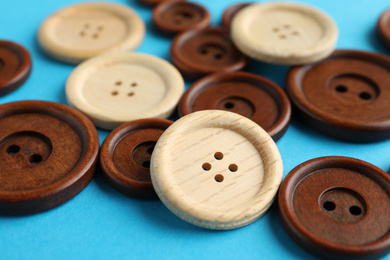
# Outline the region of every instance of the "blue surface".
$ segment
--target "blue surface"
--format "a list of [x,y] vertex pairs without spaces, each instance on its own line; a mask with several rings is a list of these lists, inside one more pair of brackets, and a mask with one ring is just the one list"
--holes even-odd
[[[109,186],[98,171],[92,182],[78,195],[65,204],[48,211],[34,215],[13,217],[0,215],[0,259],[75,259],[86,258],[103,259],[114,258],[181,259],[185,258],[202,259],[207,258],[211,259],[308,258],[312,257],[295,244],[286,234],[281,226],[275,203],[266,215],[251,225],[237,230],[218,232],[202,229],[191,225],[176,217],[159,201],[144,201],[126,197]],[[0,103],[30,99],[57,101],[66,104],[64,88],[65,82],[74,66],[61,63],[46,56],[39,48],[36,37],[39,26],[46,17],[60,8],[79,1],[73,0],[18,0],[10,1],[2,0],[0,6],[0,38],[18,42],[28,48],[33,58],[33,70],[30,78],[20,89],[4,97],[0,97]],[[285,136],[277,142],[284,162],[284,175],[300,163],[319,156],[336,155],[350,156],[367,161],[386,171],[390,165],[389,141],[370,144],[355,144],[347,143],[322,135],[293,119]],[[372,51],[390,55],[378,42],[375,32],[376,21],[382,11],[390,6],[388,0],[323,1],[305,0],[300,2],[312,5],[325,11],[333,17],[339,28],[339,37],[337,48],[346,48]],[[170,38],[159,34],[153,27],[151,20],[151,9],[141,6],[134,0],[120,0],[112,2],[120,2],[131,6],[139,12],[147,25],[147,36],[137,51],[153,54],[169,60]],[[256,62],[252,62],[248,70],[271,79],[284,88],[284,81],[288,67]],[[223,10],[230,4],[240,2],[236,0],[196,0],[212,12],[213,24],[218,26]],[[99,131],[101,143],[109,132]]]

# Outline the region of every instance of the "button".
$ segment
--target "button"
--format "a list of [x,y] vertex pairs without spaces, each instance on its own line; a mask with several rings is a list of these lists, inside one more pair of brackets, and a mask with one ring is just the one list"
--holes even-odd
[[162,3],[155,7],[153,11],[153,21],[155,26],[161,31],[167,33],[173,33],[173,34],[190,30],[197,29],[202,29],[208,27],[211,21],[210,15],[206,8],[198,4],[187,2],[175,1],[171,1]]
[[292,102],[296,108],[296,114],[306,123],[315,129],[325,134],[350,141],[365,142],[382,140],[390,137],[390,92],[389,84],[390,74],[390,59],[380,54],[347,50],[340,50],[333,53],[330,57],[316,64],[294,67],[288,73],[286,84],[286,90]]
[[111,130],[123,123],[144,118],[166,118],[170,116],[179,101],[184,90],[184,81],[177,69],[168,62],[158,57],[140,53],[122,52],[116,52],[102,55],[86,61],[75,68],[69,77],[66,84],[66,94],[68,103],[85,113],[93,121],[95,125],[101,128]]
[[236,14],[241,10],[252,3],[238,3],[240,4],[235,4],[228,7],[223,13],[221,23],[222,25],[227,27],[230,28],[231,24],[232,21]]
[[178,107],[180,116],[186,115],[195,111],[213,109],[219,109],[237,113],[250,119],[259,125],[268,132],[275,141],[282,137],[286,131],[288,127],[291,115],[291,108],[289,100],[286,94],[281,88],[271,81],[263,77],[253,74],[245,72],[233,72],[229,73],[223,73],[213,74],[196,81],[184,94]]
[[382,13],[378,21],[377,25],[378,35],[383,44],[387,47],[390,48],[390,9],[388,9]]
[[13,91],[21,86],[28,78],[31,72],[32,66],[31,58],[29,53],[27,49],[20,45],[16,43],[8,41],[0,40],[0,96],[7,94]]
[[137,0],[141,3],[148,6],[154,6],[159,4],[162,3],[173,1],[186,1],[184,0]]
[[145,31],[145,26],[143,21],[134,10],[124,5],[109,3],[82,3],[69,6],[56,12],[50,16],[44,21],[39,30],[38,39],[41,46],[49,55],[59,60],[71,63],[78,63],[84,60],[109,51],[132,50],[136,49],[141,43],[144,37]]
[[250,224],[262,216],[271,205],[275,197],[283,176],[283,167],[279,151],[270,136],[254,122],[236,113],[217,110],[206,110],[192,113],[179,119],[164,132],[156,144],[151,160],[151,172],[152,182],[157,194],[165,205],[176,215],[189,223],[202,227],[212,229],[234,229]]
[[352,257],[375,256],[384,255],[389,251],[390,245],[390,178],[388,174],[371,164],[360,160],[346,157],[323,157],[308,161],[298,166],[289,173],[282,184],[279,193],[279,208],[280,218],[284,228],[291,238],[302,247],[312,253],[323,258],[334,259],[334,256]]
[[145,199],[153,199],[157,197],[151,182],[150,173],[150,160],[155,144],[165,129],[171,125],[172,121],[161,119],[141,119],[121,125],[108,135],[102,145],[99,157],[104,176],[111,186],[124,194],[138,198]]
[[212,73],[221,72],[227,72],[236,71],[242,69],[247,65],[248,59],[236,49],[231,40],[227,28],[209,28],[201,30],[194,30],[185,32],[175,37],[171,46],[171,60],[182,73],[185,77],[192,78],[198,78]]
[[321,11],[312,7],[295,3],[288,3],[275,2],[269,3],[254,4],[238,13],[233,21],[231,29],[232,33],[232,38],[237,48],[250,57],[259,60],[272,63],[287,64],[303,64],[310,63],[321,60],[331,54],[335,47],[338,35],[337,25],[328,15]]
[[99,141],[97,132],[91,121],[81,113],[70,107],[57,103],[42,101],[22,101],[0,105],[0,214],[21,214],[34,213],[49,209],[59,205],[74,197],[90,182],[93,177],[99,149]]

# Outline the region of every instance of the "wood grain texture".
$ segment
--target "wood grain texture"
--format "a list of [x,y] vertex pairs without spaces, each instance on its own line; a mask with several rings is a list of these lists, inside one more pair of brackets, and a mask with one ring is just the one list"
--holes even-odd
[[217,110],[206,110],[192,113],[179,119],[163,133],[156,145],[151,160],[151,172],[152,182],[157,194],[165,205],[175,214],[184,220],[198,226],[211,229],[232,229],[248,225],[262,216],[272,204],[283,176],[283,167],[279,151],[270,136],[259,126],[249,119],[234,113]]
[[51,56],[61,61],[76,64],[87,59],[109,51],[123,51],[136,49],[141,43],[144,37],[145,31],[145,26],[143,21],[134,10],[124,5],[109,3],[92,2],[72,5],[64,8],[56,12],[47,18],[42,24],[38,33],[38,41],[44,51]]
[[337,26],[330,16],[319,10],[312,7],[296,3],[273,2],[271,3],[261,3],[251,5],[241,10],[234,18],[231,27],[232,38],[237,48],[247,55],[252,58],[271,63],[286,64],[305,64],[314,62],[322,59],[331,54],[335,47],[338,35],[338,31]]
[[184,90],[184,81],[178,70],[168,62],[158,57],[146,54],[126,52],[113,52],[96,57],[85,62],[76,67],[69,77],[66,83],[66,95],[69,104],[85,113],[93,122],[98,127],[111,130],[126,122],[144,118],[166,118],[170,116],[179,101]]
[[388,174],[371,164],[354,158],[332,156],[317,158],[303,163],[292,170],[283,181],[279,193],[279,211],[282,224],[286,231],[296,243],[308,251],[321,257],[332,258],[352,257],[371,258],[377,258],[389,252],[390,248],[390,178]]
[[90,182],[93,177],[99,148],[98,132],[88,118],[73,108],[60,104],[42,101],[22,101],[5,104],[0,106],[0,213],[15,214],[35,213],[52,208],[65,202],[75,196]]

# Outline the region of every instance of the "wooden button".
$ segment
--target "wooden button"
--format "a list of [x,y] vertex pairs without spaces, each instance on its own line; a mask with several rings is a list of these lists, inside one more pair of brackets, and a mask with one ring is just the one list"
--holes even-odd
[[389,86],[390,70],[390,59],[382,55],[365,52],[345,50],[340,50],[333,53],[330,57],[316,64],[294,67],[288,73],[286,87],[287,92],[296,109],[296,114],[306,123],[322,133],[350,141],[363,142],[382,140],[390,137],[390,90]]
[[171,60],[186,78],[198,78],[212,73],[221,72],[227,72],[236,71],[242,69],[246,66],[248,61],[246,57],[238,51],[232,42],[226,28],[209,28],[201,30],[194,30],[185,32],[175,37],[171,46]]
[[184,90],[184,82],[182,77],[175,67],[168,62],[158,57],[140,53],[122,52],[116,52],[99,56],[88,60],[81,64],[72,72],[67,81],[66,86],[66,95],[69,103],[89,116],[96,126],[106,129],[113,129],[123,123],[144,118],[166,118],[170,116],[179,101]]
[[172,121],[161,119],[142,119],[123,124],[110,133],[104,141],[101,148],[99,157],[101,166],[106,180],[117,190],[126,195],[144,199],[152,199],[157,198],[151,182],[150,173],[150,160],[155,144],[165,129],[171,125]]
[[269,3],[254,4],[238,13],[232,23],[231,31],[233,40],[238,49],[250,57],[267,62],[283,64],[302,64],[311,63],[322,59],[328,56],[334,50],[338,34],[338,30],[336,24],[328,15],[317,9],[305,5],[294,3],[273,2]]
[[141,3],[148,6],[154,6],[159,4],[162,3],[174,1],[186,1],[184,0],[137,0]]
[[378,21],[377,25],[378,35],[383,44],[387,47],[390,48],[390,9],[388,9],[382,13]]
[[16,43],[8,41],[0,40],[0,96],[7,94],[13,91],[22,85],[28,78],[30,74],[32,68],[32,64],[30,55],[27,49],[20,45]]
[[51,56],[62,61],[72,63],[76,63],[109,51],[132,50],[136,49],[141,43],[144,37],[145,31],[145,27],[143,22],[136,12],[127,6],[110,3],[83,3],[72,5],[58,11],[47,18],[40,27],[38,37],[41,47]]
[[90,182],[93,177],[99,148],[98,134],[91,121],[81,113],[65,105],[43,101],[24,101],[5,104],[0,106],[0,214],[20,214],[33,213],[49,209],[66,202],[77,194]]
[[279,194],[279,208],[280,218],[284,228],[294,241],[307,250],[323,258],[334,259],[334,255],[354,257],[373,256],[385,255],[389,250],[390,246],[390,176],[380,169],[364,161],[346,157],[323,157],[308,161],[298,166],[290,172],[282,183]]
[[219,110],[207,110],[192,113],[179,119],[166,130],[156,144],[151,161],[151,172],[152,182],[157,194],[165,205],[176,215],[186,221],[195,225],[211,229],[232,229],[248,225],[262,216],[272,204],[282,179],[283,173],[282,161],[278,150],[272,139],[262,128],[252,121],[238,114]]
[[169,2],[164,2],[155,7],[153,11],[153,21],[155,26],[160,30],[166,33],[177,33],[195,29],[202,29],[210,25],[211,19],[210,15],[206,8],[198,4],[188,2],[176,1],[167,1]]
[[229,73],[221,73],[210,75],[195,82],[184,94],[179,105],[179,116],[186,115],[195,111],[211,109],[219,109],[237,113],[249,118],[268,132],[275,141],[283,136],[288,127],[291,115],[291,108],[289,100],[286,94],[281,88],[271,81],[263,77],[253,74],[245,72],[233,72]]
[[231,24],[232,21],[236,14],[245,7],[253,3],[238,3],[240,4],[235,4],[230,6],[223,12],[221,24],[226,27],[230,28]]

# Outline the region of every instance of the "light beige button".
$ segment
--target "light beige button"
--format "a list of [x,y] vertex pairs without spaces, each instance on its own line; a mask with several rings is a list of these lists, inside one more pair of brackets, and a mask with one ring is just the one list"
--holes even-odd
[[231,229],[241,227],[249,224],[262,216],[271,205],[275,197],[283,176],[283,168],[280,154],[273,140],[262,128],[249,119],[235,113],[218,110],[204,110],[192,113],[179,119],[165,131],[156,144],[151,160],[151,172],[152,182],[157,194],[165,205],[175,214],[184,220],[198,226],[213,229]]
[[92,2],[73,5],[64,8],[53,14],[46,19],[41,26],[38,35],[38,39],[41,46],[48,54],[62,61],[73,63],[77,63],[89,58],[109,51],[132,50],[136,49],[141,43],[144,37],[145,31],[145,26],[143,21],[134,10],[124,5],[100,2]]
[[184,82],[182,76],[175,67],[168,62],[158,57],[145,54],[128,52],[115,52],[101,55],[90,59],[77,66],[67,79],[66,86],[66,96],[69,104],[85,113],[94,123],[97,126],[104,129],[113,129],[125,122],[143,118],[166,118],[170,116],[178,102],[184,90]]
[[337,26],[330,16],[319,10],[309,6],[295,3],[271,2],[251,5],[245,8],[238,13],[233,20],[231,32],[233,40],[238,49],[252,58],[271,63],[288,64],[300,64],[311,63],[322,59],[326,57],[334,50],[338,35],[338,31]]

